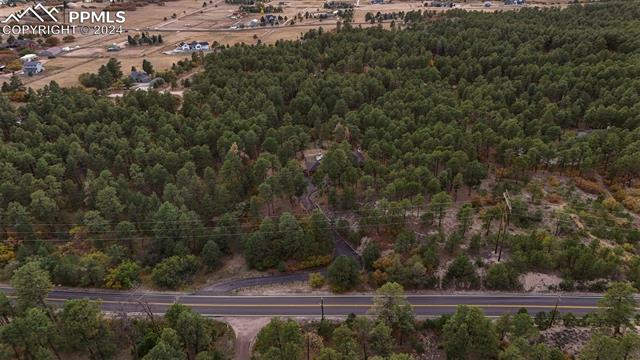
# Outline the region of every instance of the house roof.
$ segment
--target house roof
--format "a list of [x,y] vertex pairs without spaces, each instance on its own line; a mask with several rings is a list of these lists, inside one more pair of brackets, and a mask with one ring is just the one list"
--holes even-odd
[[364,155],[361,150],[357,149],[356,150],[352,150],[352,154],[358,166],[360,166],[363,164],[364,164],[365,159]]
[[138,82],[147,82],[151,79],[149,79],[149,75],[144,71],[132,71],[130,74],[130,78]]
[[144,76],[148,75],[145,71],[139,70],[135,70],[137,71],[131,71],[131,76]]
[[39,65],[41,65],[42,64],[38,61],[28,61],[23,64],[24,69],[25,68],[35,68]]
[[37,52],[38,55],[43,56],[54,56],[60,54],[62,51],[62,49],[58,47],[53,47],[43,50]]
[[31,44],[35,44],[36,43],[32,40],[28,39],[16,39],[12,44],[19,46],[22,46]]

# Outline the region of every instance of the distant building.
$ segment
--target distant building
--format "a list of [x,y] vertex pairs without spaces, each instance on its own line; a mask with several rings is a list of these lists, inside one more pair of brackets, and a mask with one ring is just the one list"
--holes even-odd
[[28,61],[23,64],[23,73],[26,75],[34,75],[40,73],[45,70],[41,63],[38,61]]
[[309,154],[305,156],[305,171],[304,169],[305,174],[309,176],[313,174],[317,171],[320,164],[324,156],[325,155],[321,152],[314,154]]
[[0,44],[0,48],[4,49],[5,48],[24,48],[35,49],[38,47],[37,43],[29,39],[16,39],[10,43],[4,43]]
[[12,43],[13,47],[22,47],[32,49],[38,48],[38,44],[34,41],[29,39],[17,39]]
[[454,7],[454,3],[451,1],[440,0],[436,0],[431,2],[430,6],[435,7],[450,7],[450,8]]
[[201,51],[205,51],[209,50],[209,43],[205,41],[193,41],[189,43],[183,43],[185,42],[180,43],[176,49],[178,51],[186,52]]
[[326,19],[334,16],[336,15],[332,12],[317,12],[312,14],[312,17],[318,19]]
[[37,55],[43,58],[50,58],[58,56],[62,51],[63,50],[59,47],[50,47],[50,48],[37,52]]
[[151,80],[149,75],[144,71],[131,71],[129,77],[133,82],[138,83],[147,83]]
[[264,18],[265,22],[271,24],[279,24],[279,21],[277,16],[270,14],[268,14],[264,16]]

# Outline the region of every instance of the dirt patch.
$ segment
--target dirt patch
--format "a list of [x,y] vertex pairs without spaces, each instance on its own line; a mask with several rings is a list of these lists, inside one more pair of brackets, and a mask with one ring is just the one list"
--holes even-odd
[[209,274],[206,280],[206,285],[208,285],[224,280],[235,278],[243,278],[254,277],[264,275],[263,273],[249,269],[244,258],[241,254],[236,253],[225,261],[223,266],[217,271],[211,274]]
[[552,347],[556,347],[568,354],[575,356],[582,348],[590,338],[593,330],[589,328],[578,328],[554,327],[541,333],[542,342]]
[[557,287],[561,283],[562,279],[558,276],[547,274],[533,272],[529,272],[524,274],[520,276],[520,281],[525,291],[536,292],[542,292],[549,291],[550,286]]
[[442,360],[446,359],[446,355],[444,351],[439,347],[439,339],[434,333],[428,333],[419,335],[419,340],[422,344],[424,348],[424,353],[420,354],[415,354],[413,355],[416,360]]
[[234,317],[232,318],[221,318],[220,320],[225,322],[233,328],[236,336],[234,358],[240,360],[250,360],[251,349],[258,333],[262,328],[268,324],[271,318],[267,317]]
[[316,295],[328,295],[332,294],[327,286],[317,289],[310,288],[308,281],[301,281],[299,282],[293,282],[285,284],[277,284],[251,287],[240,289],[233,292],[234,295],[278,295],[293,294]]

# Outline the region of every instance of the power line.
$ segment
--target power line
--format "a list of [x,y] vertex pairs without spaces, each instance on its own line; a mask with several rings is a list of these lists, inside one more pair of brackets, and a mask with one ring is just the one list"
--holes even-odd
[[[396,216],[406,216],[406,213],[424,209],[420,215],[440,213],[436,210],[428,209],[432,206],[426,207],[419,205],[406,207],[401,206],[389,208],[360,210],[352,211],[342,211],[345,213],[356,215],[358,219],[368,218],[368,216],[378,214],[383,216],[385,211],[393,211],[393,209],[404,210],[405,215],[397,214],[393,214]],[[215,230],[221,226],[202,226],[182,227],[178,230]],[[195,223],[197,220],[189,220],[183,221],[178,220],[174,221],[157,221],[152,224],[180,224]],[[264,221],[266,219],[279,219],[282,215],[277,215],[261,217],[250,217],[253,219],[260,219]],[[310,221],[314,215],[306,215],[304,216],[294,217],[301,222]],[[102,230],[100,231],[92,231],[92,233],[102,234],[117,233],[120,231],[114,230]],[[49,234],[69,234],[69,230],[64,231],[45,231]],[[53,223],[49,224],[29,224],[33,226],[42,225],[54,226],[57,225],[67,225],[62,223]],[[30,234],[34,231],[27,232],[23,231],[12,231],[11,234]],[[151,232],[153,229],[140,228],[137,232]],[[225,219],[236,220],[242,220],[247,218],[241,217],[231,217]],[[482,214],[478,213],[479,218],[487,218],[492,217],[487,214]],[[76,227],[86,227],[90,224],[72,224]],[[447,205],[448,203],[440,202],[434,205]],[[238,225],[233,227],[240,227],[243,225],[238,223]],[[1,225],[14,225],[12,224],[4,223]],[[105,221],[104,225],[109,225]],[[485,207],[478,209],[487,209]],[[526,208],[519,208],[522,210]],[[335,213],[331,211],[332,215]],[[134,225],[137,223],[130,223]],[[522,215],[517,216],[522,217]]]
[[[261,231],[258,228],[256,231],[225,233],[215,233],[205,234],[170,236],[132,237],[106,238],[85,238],[80,241],[89,241],[102,242],[111,241],[115,242],[124,241],[165,240],[163,239],[186,240],[190,240],[204,238],[212,238],[224,236],[238,236],[252,234],[259,231],[262,234],[278,235],[282,233],[280,230],[270,231]],[[405,219],[407,220],[395,222],[379,222],[372,224],[359,224],[357,228],[376,228],[382,226],[397,225],[411,223],[411,219]],[[56,238],[52,239],[35,239],[15,240],[21,242],[67,242],[74,241],[74,239],[61,239]],[[563,219],[557,218],[556,223],[562,223],[575,224],[575,222],[570,219]],[[469,217],[455,218],[460,221],[471,220],[477,216],[473,215],[467,216]],[[320,227],[314,229],[321,230],[337,230],[332,226]],[[524,218],[533,219],[537,219],[536,217],[528,216],[524,216]],[[300,227],[300,230],[304,232],[304,228]]]
[[[456,204],[473,204],[469,201],[453,201],[451,202],[445,202],[429,203],[427,206],[423,205],[416,205],[408,206],[398,205],[382,208],[376,208],[353,210],[343,210],[329,211],[332,215],[339,214],[360,214],[368,212],[372,213],[397,210],[401,210],[408,211],[435,206],[445,205],[452,206]],[[116,225],[122,222],[128,222],[134,225],[147,224],[186,223],[198,223],[207,222],[200,219],[193,219],[185,220],[171,220],[163,221],[156,220],[133,222],[125,221],[106,221],[102,224],[109,225]],[[220,217],[220,220],[228,219],[233,220],[263,220],[267,218],[280,218],[282,214],[277,215],[249,216]],[[76,227],[87,226],[87,223],[31,223],[28,225],[37,226],[63,226]],[[514,204],[512,209],[519,210],[529,210],[527,206],[530,205],[538,206],[534,203],[528,202],[520,205]],[[592,207],[580,206],[571,206],[571,208],[576,209],[592,210]],[[604,216],[599,216],[591,214],[582,214],[581,217],[591,217],[604,218]],[[0,224],[11,226],[15,224],[5,222]],[[478,209],[486,209],[491,207],[485,206]],[[497,204],[493,206],[499,206]]]

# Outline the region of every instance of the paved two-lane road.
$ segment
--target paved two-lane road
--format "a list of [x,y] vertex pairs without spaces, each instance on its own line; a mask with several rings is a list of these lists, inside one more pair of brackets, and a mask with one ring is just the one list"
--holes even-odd
[[[324,315],[329,316],[345,316],[351,313],[359,315],[366,314],[373,302],[373,295],[337,295],[323,296],[309,295],[237,296],[218,296],[175,293],[146,293],[106,292],[83,290],[69,290],[55,289],[50,294],[48,299],[51,303],[59,304],[68,299],[80,299],[85,298],[102,302],[103,311],[135,313],[143,312],[146,306],[155,313],[164,313],[173,303],[178,302],[188,306],[201,314],[209,316],[261,316],[320,317],[322,312],[321,303],[324,303]],[[523,307],[533,314],[542,311],[548,312],[554,309],[558,297],[554,295],[494,294],[444,294],[440,295],[407,295],[417,316],[437,316],[454,312],[458,305],[472,305],[482,308],[488,316],[495,316],[508,312],[516,312]],[[582,315],[597,310],[597,301],[602,297],[593,295],[569,295],[560,297],[558,309],[561,312],[571,312],[577,315]],[[12,292],[7,287],[1,291]]]

